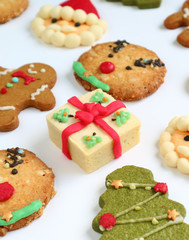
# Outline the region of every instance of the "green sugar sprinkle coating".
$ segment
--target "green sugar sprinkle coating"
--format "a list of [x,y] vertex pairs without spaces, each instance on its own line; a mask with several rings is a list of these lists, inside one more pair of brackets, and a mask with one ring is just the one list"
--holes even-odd
[[42,202],[40,200],[36,200],[32,202],[28,205],[24,207],[23,208],[13,212],[12,213],[13,216],[8,223],[6,220],[1,219],[3,217],[0,217],[0,222],[0,226],[4,226],[13,224],[21,219],[22,219],[29,216],[34,213],[38,211],[42,206]]
[[53,114],[53,118],[63,123],[66,123],[68,121],[69,113],[69,109],[67,108],[65,108],[60,110],[58,111],[60,112],[56,113]]
[[109,91],[110,89],[109,85],[106,84],[97,79],[96,77],[92,75],[88,77],[84,76],[84,73],[88,71],[83,67],[83,66],[81,62],[74,61],[73,65],[73,69],[76,74],[82,79],[90,83],[97,88],[99,88],[105,91]]
[[89,148],[90,148],[94,146],[98,143],[102,142],[102,138],[99,136],[88,136],[87,135],[83,136],[83,138],[84,142],[88,149]]
[[[181,221],[177,225],[176,220],[172,221],[167,218],[163,218],[157,221],[155,219],[159,216],[163,216],[167,214],[168,210],[177,209],[175,210],[181,214],[180,218],[185,217],[186,211],[183,205],[177,202],[168,199],[168,193],[164,194],[161,193],[147,202],[140,206],[140,210],[138,211],[134,209],[124,214],[117,217],[117,221],[127,221],[131,219],[139,219],[152,217],[152,221],[122,224],[117,224],[109,231],[101,231],[99,228],[99,221],[102,214],[109,213],[115,215],[138,204],[140,202],[142,202],[156,194],[154,189],[152,186],[151,190],[146,191],[145,188],[137,188],[133,190],[123,187],[116,190],[115,188],[108,183],[116,178],[126,183],[154,184],[158,183],[154,181],[152,173],[150,170],[133,166],[125,166],[125,167],[118,169],[107,176],[106,181],[106,185],[107,189],[104,194],[102,194],[99,200],[99,204],[102,209],[94,219],[92,225],[94,230],[102,234],[99,240],[133,240],[137,239],[152,240],[156,239],[161,240],[173,240],[171,239],[180,240],[189,240],[189,225]],[[153,230],[153,234],[149,235],[150,234]]]
[[100,103],[98,102],[103,103],[109,103],[110,100],[108,99],[110,98],[104,97],[104,94],[99,92],[97,92],[93,95],[92,96],[90,99],[90,102]]

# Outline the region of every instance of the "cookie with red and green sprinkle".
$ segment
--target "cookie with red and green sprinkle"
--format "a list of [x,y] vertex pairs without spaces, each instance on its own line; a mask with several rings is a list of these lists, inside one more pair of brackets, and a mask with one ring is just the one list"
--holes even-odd
[[16,147],[17,148],[10,148],[6,150],[0,150],[0,218],[0,236],[5,236],[8,231],[12,231],[23,227],[27,225],[32,221],[37,218],[41,216],[45,207],[48,203],[51,198],[55,195],[54,186],[54,175],[51,168],[49,168],[33,153],[27,150]]
[[99,202],[100,206],[102,209],[98,215],[93,219],[93,229],[102,234],[100,240],[152,240],[156,239],[160,240],[171,239],[176,239],[189,240],[189,225],[183,222],[186,212],[184,206],[177,202],[168,199],[168,187],[166,183],[160,182],[156,182],[153,178],[152,172],[148,169],[132,166],[125,166],[125,167],[118,169],[107,176],[106,181],[106,185],[107,189],[105,193],[101,195]]

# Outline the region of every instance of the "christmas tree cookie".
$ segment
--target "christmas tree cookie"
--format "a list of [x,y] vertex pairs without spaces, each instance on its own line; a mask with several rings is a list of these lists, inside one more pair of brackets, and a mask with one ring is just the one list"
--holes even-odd
[[177,239],[188,240],[189,238],[189,225],[183,222],[186,214],[184,206],[172,200],[168,199],[168,187],[166,183],[158,183],[154,181],[151,171],[146,169],[133,166],[126,166],[113,172],[107,176],[106,181],[107,191],[100,197],[99,204],[102,209],[93,221],[93,229],[102,234],[101,240],[168,240],[172,239],[179,240]]
[[115,1],[118,2],[116,1],[121,1],[123,5],[129,5],[127,6],[135,5],[139,7],[137,8],[143,9],[152,8],[156,8],[160,6],[161,2],[161,0],[106,0],[111,2]]

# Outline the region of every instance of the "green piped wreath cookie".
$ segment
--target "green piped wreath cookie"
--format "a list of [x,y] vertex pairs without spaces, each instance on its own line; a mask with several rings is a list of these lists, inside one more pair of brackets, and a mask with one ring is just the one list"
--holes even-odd
[[183,222],[186,214],[184,206],[179,203],[168,199],[168,188],[166,183],[158,183],[154,181],[151,171],[146,169],[133,166],[126,166],[113,172],[107,176],[106,181],[107,191],[100,197],[99,204],[102,209],[93,221],[93,229],[102,234],[101,240],[168,240],[173,239],[178,240],[180,239],[185,240],[189,240],[189,225]]

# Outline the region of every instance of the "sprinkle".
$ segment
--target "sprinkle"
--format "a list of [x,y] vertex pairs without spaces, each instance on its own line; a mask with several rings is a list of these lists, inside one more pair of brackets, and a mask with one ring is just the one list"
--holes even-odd
[[106,99],[108,98],[104,97],[101,99],[106,102],[108,100]]
[[63,115],[66,116],[67,116],[67,112],[64,112]]
[[130,184],[129,188],[132,190],[135,190],[136,188],[135,184]]
[[2,88],[0,91],[2,95],[3,94],[7,93],[7,92],[6,88]]
[[136,206],[135,209],[137,211],[141,210],[141,207],[140,206]]
[[13,77],[12,80],[12,82],[17,83],[19,82],[19,79],[17,77]]
[[57,19],[56,18],[52,18],[51,22],[54,23],[58,22],[57,21]]
[[14,175],[18,173],[17,169],[13,169],[11,173]]
[[133,69],[129,66],[126,66],[126,70],[131,70]]
[[19,154],[24,153],[24,150],[23,149],[19,149],[18,152]]
[[121,113],[120,112],[116,112],[116,115],[120,115]]
[[43,68],[39,71],[43,73],[47,71]]
[[93,132],[93,136],[97,135],[96,134],[96,132]]
[[9,88],[13,87],[13,84],[9,83],[8,82],[6,86]]
[[112,58],[114,55],[110,53],[108,56],[108,57]]
[[87,137],[86,138],[87,141],[91,140],[91,137],[89,136]]
[[8,169],[10,166],[10,165],[7,161],[4,165],[4,168]]
[[75,27],[79,27],[81,24],[78,22],[76,22],[75,25]]

